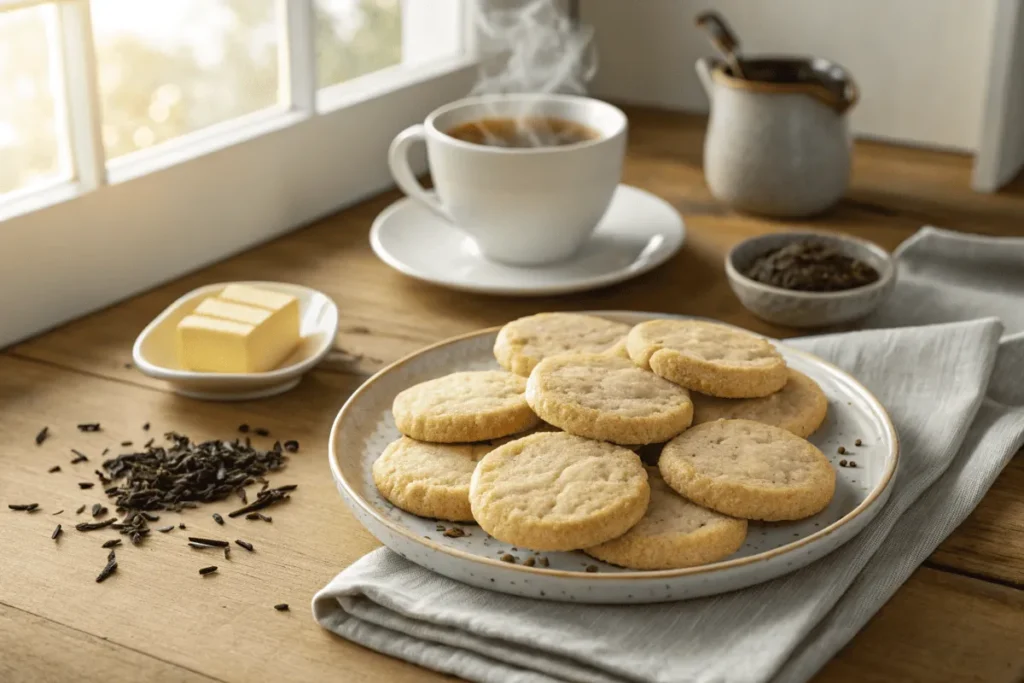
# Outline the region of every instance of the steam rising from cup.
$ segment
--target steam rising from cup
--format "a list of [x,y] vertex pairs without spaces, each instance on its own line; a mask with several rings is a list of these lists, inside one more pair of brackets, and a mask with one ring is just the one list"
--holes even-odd
[[[592,43],[593,27],[577,25],[553,0],[532,0],[499,6],[494,0],[480,0],[476,19],[483,59],[478,80],[470,94],[479,95],[521,93],[582,95],[597,69],[597,55]],[[519,140],[528,139],[536,146],[549,144],[558,134],[544,117],[537,116],[533,108],[525,106],[514,115]],[[502,141],[481,124],[480,132],[490,145],[502,146]]]

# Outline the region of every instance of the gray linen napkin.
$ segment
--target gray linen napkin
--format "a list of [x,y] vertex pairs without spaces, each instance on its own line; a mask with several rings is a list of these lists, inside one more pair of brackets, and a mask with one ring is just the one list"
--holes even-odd
[[[992,277],[1001,270],[979,262],[984,258],[1013,263],[1009,250],[1024,264],[1024,241],[1001,242],[925,228],[900,250],[900,285],[873,324],[925,322],[917,307],[936,307],[940,319],[967,321],[857,332],[787,341],[831,361],[860,379],[887,406],[901,437],[901,466],[885,509],[860,535],[824,559],[788,576],[734,593],[692,601],[636,607],[550,603],[486,592],[433,574],[384,549],[371,553],[341,573],[313,599],[314,616],[322,626],[356,643],[436,670],[486,682],[615,681],[806,681],[856,633],[931,552],[971,511],[1024,440],[1024,390],[1018,379],[1024,369],[1024,334],[1000,338],[1004,328],[995,318],[969,320],[989,310],[1024,320],[1024,312],[1014,310],[1013,299],[1024,302],[1024,282],[1007,266],[1008,278]],[[955,279],[962,276],[975,297],[946,296],[944,290],[960,291]],[[936,270],[929,265],[930,254],[939,254],[947,265]],[[943,294],[929,295],[929,283]]]

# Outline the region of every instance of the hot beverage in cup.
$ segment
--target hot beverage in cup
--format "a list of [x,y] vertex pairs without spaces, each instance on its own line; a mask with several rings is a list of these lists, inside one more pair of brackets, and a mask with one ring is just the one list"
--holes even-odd
[[516,118],[486,118],[461,124],[447,131],[447,135],[463,141],[486,146],[512,148],[548,147],[575,144],[599,138],[600,134],[595,130],[577,122],[553,117],[525,117],[520,119]]
[[[488,95],[460,100],[433,111],[424,122],[402,131],[392,143],[389,158],[392,175],[405,193],[472,238],[482,255],[490,260],[516,265],[536,265],[564,260],[577,252],[588,240],[607,209],[620,179],[627,132],[627,118],[617,107],[586,97],[563,95]],[[426,142],[428,161],[436,192],[427,192],[418,182],[406,158],[411,145],[422,140]]]

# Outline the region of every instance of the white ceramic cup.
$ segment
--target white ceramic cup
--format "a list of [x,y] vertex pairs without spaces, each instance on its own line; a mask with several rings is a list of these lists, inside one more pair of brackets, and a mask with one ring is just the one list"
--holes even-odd
[[[403,130],[392,142],[389,153],[390,168],[395,181],[406,194],[473,238],[484,258],[513,265],[536,265],[564,260],[578,251],[591,235],[607,209],[620,180],[627,133],[627,118],[621,110],[601,101],[576,95],[486,95],[459,100],[437,109],[422,123]],[[585,125],[599,133],[595,139],[569,145],[528,148],[501,148],[470,143],[449,136],[445,132],[472,120],[520,116],[560,118]],[[429,166],[436,193],[423,189],[407,161],[410,146],[425,139]]]

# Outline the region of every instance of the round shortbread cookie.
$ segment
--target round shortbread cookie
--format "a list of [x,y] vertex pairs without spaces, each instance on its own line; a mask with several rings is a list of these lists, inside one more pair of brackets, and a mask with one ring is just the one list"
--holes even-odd
[[542,359],[567,352],[625,354],[624,344],[626,335],[630,329],[628,325],[593,316],[573,313],[541,313],[509,322],[499,331],[494,347],[494,354],[499,364],[511,372],[526,377]]
[[648,505],[650,494],[646,471],[635,453],[619,446],[587,439],[562,432],[547,432],[524,437],[493,450],[478,463],[470,484],[470,500],[473,516],[481,527],[493,537],[517,546],[544,551],[567,551],[594,546],[620,536],[641,519]]
[[680,496],[665,483],[656,468],[648,468],[648,481],[651,488],[650,502],[644,517],[624,535],[583,551],[600,560],[624,567],[641,570],[656,570],[688,567],[714,562],[730,555],[742,546],[747,533],[747,521],[727,516],[699,506]]
[[826,507],[834,495],[836,473],[823,453],[807,441],[783,429],[747,420],[719,420],[694,427],[666,444],[659,461],[659,470],[670,487],[695,503],[729,516],[766,521],[795,520],[811,516]]
[[682,386],[708,395],[726,398],[750,398],[766,396],[782,389],[788,378],[784,360],[772,344],[762,338],[733,327],[696,320],[652,320],[633,327],[627,337],[627,352],[636,364]]
[[633,446],[666,441],[686,429],[691,424],[693,407],[687,390],[636,366],[632,361],[616,356],[589,354],[565,354],[545,359],[537,365],[527,381],[526,400],[535,413],[547,422],[572,434],[619,444]]
[[390,502],[401,509],[420,516],[459,522],[473,522],[469,499],[470,480],[478,461],[495,447],[488,444],[441,444],[421,442],[404,436],[390,444],[373,464],[372,471],[374,481],[381,494]]
[[526,430],[537,425],[539,420],[526,403],[524,396],[526,380],[522,377],[501,371],[475,371],[471,372],[458,372],[418,384],[403,391],[396,396],[392,409],[397,428],[405,435],[423,441],[446,443],[461,443],[481,441],[498,438]]
[[767,397],[744,399],[723,399],[692,392],[691,397],[694,407],[693,425],[722,419],[746,419],[786,429],[797,436],[806,438],[819,428],[827,414],[828,400],[816,382],[804,374],[789,368],[787,382],[783,389]]

